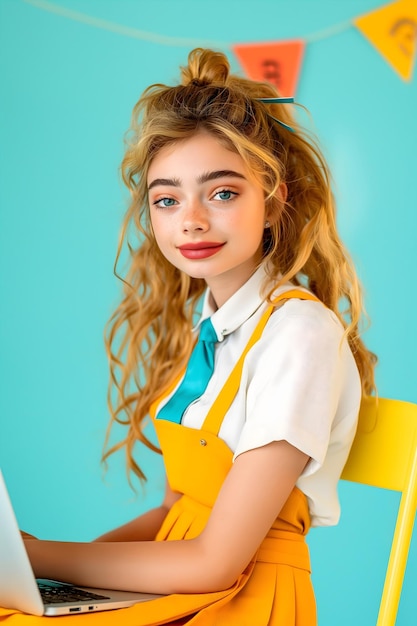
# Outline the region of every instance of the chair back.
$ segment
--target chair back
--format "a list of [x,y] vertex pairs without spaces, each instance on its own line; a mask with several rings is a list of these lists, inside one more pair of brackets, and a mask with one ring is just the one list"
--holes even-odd
[[365,398],[361,405],[357,432],[349,457],[342,474],[342,479],[372,486],[402,492],[379,611],[377,626],[394,626],[396,618],[412,533],[417,503],[417,404],[403,401],[380,398]]

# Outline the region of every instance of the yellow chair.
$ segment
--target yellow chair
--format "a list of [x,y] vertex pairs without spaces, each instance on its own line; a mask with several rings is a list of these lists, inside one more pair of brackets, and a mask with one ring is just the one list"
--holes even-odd
[[357,432],[347,463],[342,474],[342,479],[386,489],[402,492],[378,616],[377,626],[394,626],[396,618],[412,533],[417,503],[417,404],[397,400],[368,398],[362,401]]

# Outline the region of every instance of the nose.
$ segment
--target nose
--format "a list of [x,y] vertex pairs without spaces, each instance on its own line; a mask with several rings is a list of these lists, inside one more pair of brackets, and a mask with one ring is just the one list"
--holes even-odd
[[197,200],[193,200],[184,207],[182,228],[184,233],[189,232],[206,232],[209,227],[208,213],[206,208]]

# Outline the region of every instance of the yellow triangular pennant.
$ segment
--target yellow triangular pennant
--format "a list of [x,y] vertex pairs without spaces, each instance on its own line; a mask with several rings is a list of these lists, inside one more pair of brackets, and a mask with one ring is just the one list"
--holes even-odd
[[357,27],[377,49],[381,54],[394,68],[405,81],[411,80],[416,51],[417,29],[417,0],[398,0],[398,1],[355,19],[354,22]]

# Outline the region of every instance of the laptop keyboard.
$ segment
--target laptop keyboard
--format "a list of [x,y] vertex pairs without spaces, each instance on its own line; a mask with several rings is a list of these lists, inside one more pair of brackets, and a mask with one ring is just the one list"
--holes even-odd
[[106,596],[98,595],[70,585],[61,585],[58,583],[45,583],[38,581],[38,585],[42,599],[45,604],[63,603],[70,602],[77,602],[93,600],[99,600],[110,599]]

